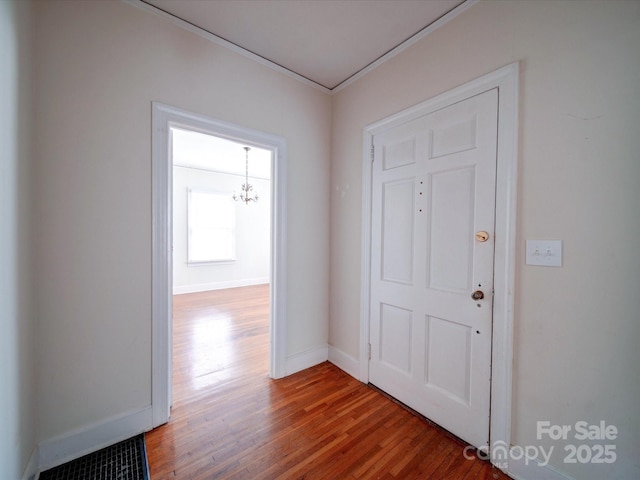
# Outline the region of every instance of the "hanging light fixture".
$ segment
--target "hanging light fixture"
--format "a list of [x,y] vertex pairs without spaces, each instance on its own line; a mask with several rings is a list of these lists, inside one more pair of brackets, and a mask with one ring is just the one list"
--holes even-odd
[[232,198],[236,201],[242,201],[248,205],[251,201],[258,202],[258,197],[257,193],[251,196],[251,191],[253,190],[253,186],[249,184],[248,179],[248,153],[251,147],[243,147],[245,150],[245,182],[241,188],[241,192],[238,197],[234,191]]

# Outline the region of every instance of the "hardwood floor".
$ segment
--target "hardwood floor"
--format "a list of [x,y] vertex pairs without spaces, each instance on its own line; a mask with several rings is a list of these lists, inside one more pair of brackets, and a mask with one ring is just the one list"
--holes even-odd
[[268,285],[258,286],[174,296],[174,405],[170,422],[145,435],[152,480],[177,479],[406,479],[509,479],[506,475],[479,459],[466,460],[463,455],[463,444],[368,386],[359,382],[328,362],[279,380],[268,379]]

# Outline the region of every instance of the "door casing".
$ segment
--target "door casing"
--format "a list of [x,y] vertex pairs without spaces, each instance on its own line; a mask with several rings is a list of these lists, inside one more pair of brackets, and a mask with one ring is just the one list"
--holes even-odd
[[494,294],[492,344],[490,428],[489,446],[510,446],[511,430],[512,371],[516,240],[517,172],[518,94],[518,76],[519,66],[516,62],[365,127],[363,138],[363,191],[361,297],[359,380],[369,383],[370,304],[372,186],[372,152],[373,138],[376,134],[491,89],[498,88],[498,125],[494,273]]
[[172,281],[172,164],[169,128],[175,126],[210,134],[273,151],[271,192],[272,213],[271,218],[270,319],[270,362],[269,375],[273,378],[282,378],[285,374],[286,344],[286,258],[287,152],[286,140],[281,137],[186,111],[153,101],[152,108],[152,357],[152,428],[168,422],[171,403],[171,362]]

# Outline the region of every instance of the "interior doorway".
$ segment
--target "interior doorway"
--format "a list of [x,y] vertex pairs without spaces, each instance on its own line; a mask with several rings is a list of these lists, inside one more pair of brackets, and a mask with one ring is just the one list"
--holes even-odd
[[[269,234],[270,238],[269,267],[269,377],[276,378],[284,377],[284,366],[286,355],[286,197],[286,141],[281,137],[192,113],[154,102],[152,120],[153,131],[152,140],[152,366],[152,427],[168,422],[172,400],[172,328],[173,254],[174,250],[173,233],[173,131],[197,132],[235,143],[245,153],[262,150],[270,156],[270,189],[261,196],[270,206]],[[197,201],[217,201],[209,197],[195,194]],[[192,260],[200,260],[201,250]],[[244,180],[237,183],[239,191]]]
[[268,337],[269,310],[271,195],[272,151],[215,135],[173,126],[171,130],[171,153],[173,168],[173,247],[172,394],[174,404],[187,402],[209,392],[216,392],[235,377],[244,375],[249,371],[268,372],[268,354],[263,347],[264,339]]

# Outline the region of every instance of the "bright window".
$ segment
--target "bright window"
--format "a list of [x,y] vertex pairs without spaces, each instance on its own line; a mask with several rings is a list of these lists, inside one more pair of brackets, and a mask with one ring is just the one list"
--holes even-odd
[[203,190],[189,189],[187,206],[188,210],[188,263],[200,263],[235,260],[235,253],[236,204],[229,195]]

